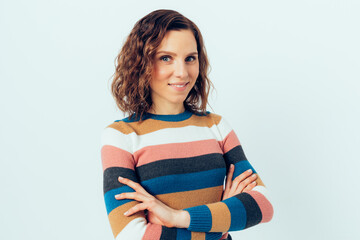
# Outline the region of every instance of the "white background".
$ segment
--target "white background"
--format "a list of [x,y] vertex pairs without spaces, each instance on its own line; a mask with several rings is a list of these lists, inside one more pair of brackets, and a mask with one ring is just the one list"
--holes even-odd
[[224,116],[234,128],[249,160],[262,177],[272,196],[275,213],[271,222],[242,231],[230,233],[234,239],[274,239],[278,240],[329,239],[359,239],[358,223],[359,209],[358,179],[359,167],[360,77],[359,70],[360,64],[359,1],[340,0],[206,1],[119,1],[61,0],[0,1],[0,80],[0,102],[1,110],[0,139],[1,155],[0,174],[0,239],[113,239],[106,213],[102,189],[102,172],[100,154],[100,135],[103,128],[115,120],[125,117],[116,107],[110,93],[111,76],[114,71],[114,60],[135,22],[150,12],[161,8],[177,10],[196,23],[202,32],[212,68],[210,77],[216,88],[210,98],[211,111]]

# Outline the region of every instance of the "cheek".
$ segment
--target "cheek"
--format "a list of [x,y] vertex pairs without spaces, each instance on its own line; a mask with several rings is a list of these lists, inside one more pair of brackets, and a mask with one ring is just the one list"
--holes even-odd
[[198,77],[199,73],[199,65],[197,65],[193,66],[189,71],[189,75],[190,73],[191,77],[196,79]]
[[163,79],[169,77],[167,76],[171,75],[171,71],[168,68],[159,66],[154,69],[154,74],[155,78],[159,79]]

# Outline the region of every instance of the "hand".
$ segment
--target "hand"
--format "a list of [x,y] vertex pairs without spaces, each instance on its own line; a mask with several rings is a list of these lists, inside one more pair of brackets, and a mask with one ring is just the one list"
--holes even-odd
[[162,221],[155,216],[155,215],[150,212],[148,212],[147,215],[147,221],[150,223],[156,224],[160,224],[160,226]]
[[231,197],[236,195],[242,192],[246,192],[252,190],[256,185],[256,181],[257,177],[256,173],[251,175],[252,171],[251,169],[248,170],[244,172],[238,176],[232,181],[232,179],[234,171],[234,165],[232,164],[231,163],[228,174],[226,177],[226,182],[225,189],[223,195],[222,200],[224,200]]
[[[148,219],[153,223],[159,224],[170,228],[175,227],[180,227],[187,228],[190,223],[190,217],[186,211],[173,209],[169,207],[156,198],[150,194],[138,183],[134,182],[129,179],[119,177],[119,182],[127,185],[135,190],[137,192],[129,192],[116,195],[115,197],[117,200],[124,199],[133,199],[137,201],[141,202],[128,210],[124,215],[129,216],[139,211],[147,209],[148,211]],[[187,225],[184,219],[189,220]]]

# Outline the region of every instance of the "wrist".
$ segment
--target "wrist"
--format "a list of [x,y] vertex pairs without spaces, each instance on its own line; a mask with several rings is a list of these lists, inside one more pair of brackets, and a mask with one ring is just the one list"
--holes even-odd
[[174,219],[174,226],[177,228],[188,228],[190,224],[190,215],[187,211],[183,210],[180,210],[176,211]]

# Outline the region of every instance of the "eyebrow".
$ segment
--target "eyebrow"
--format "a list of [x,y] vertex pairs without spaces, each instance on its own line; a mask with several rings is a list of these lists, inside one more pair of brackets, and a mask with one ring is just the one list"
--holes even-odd
[[[155,54],[166,53],[166,54],[175,55],[176,57],[177,54],[173,52],[167,51],[160,51]],[[187,55],[198,55],[198,52],[192,52]]]

